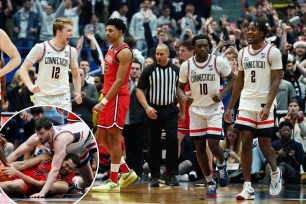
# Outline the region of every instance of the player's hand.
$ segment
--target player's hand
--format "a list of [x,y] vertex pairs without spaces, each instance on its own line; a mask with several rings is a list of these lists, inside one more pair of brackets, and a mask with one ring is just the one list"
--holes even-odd
[[100,103],[96,104],[93,108],[93,112],[99,112],[103,110],[105,106],[104,104]]
[[74,93],[75,100],[77,104],[81,104],[82,102],[82,98],[81,94],[79,94],[75,92]]
[[38,85],[33,85],[35,84],[31,85],[28,87],[29,91],[35,94],[35,93],[39,93],[40,91],[40,89]]
[[151,119],[157,119],[157,112],[153,107],[149,106],[148,106],[145,111],[146,111],[147,116]]
[[41,198],[45,197],[45,194],[41,193],[36,193],[32,195],[31,194],[30,198]]
[[225,113],[224,114],[224,121],[231,124],[232,122],[233,124],[232,113],[232,109],[227,109]]
[[14,167],[9,166],[11,167],[3,167],[2,171],[3,171],[6,176],[11,177],[18,174],[17,173],[18,169],[17,171]]
[[187,95],[186,105],[187,103],[187,105],[191,105],[193,103],[194,99],[190,96]]
[[216,103],[220,102],[222,99],[223,98],[222,95],[218,94],[214,94],[216,95],[212,95],[212,100]]
[[265,105],[262,111],[261,110],[260,117],[261,121],[263,121],[267,119],[270,113],[270,108],[269,108],[266,106]]
[[0,147],[1,145],[2,149],[6,149],[5,148],[7,144],[7,141],[4,137],[6,136],[1,133],[0,134]]

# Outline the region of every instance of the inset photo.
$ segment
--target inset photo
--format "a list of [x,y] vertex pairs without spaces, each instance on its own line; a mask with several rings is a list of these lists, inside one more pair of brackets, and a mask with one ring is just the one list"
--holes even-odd
[[17,203],[28,203],[40,201],[47,203],[61,202],[63,204],[73,204],[82,198],[90,188],[95,179],[98,162],[98,157],[97,144],[91,130],[86,123],[73,113],[56,107],[48,106],[35,106],[17,113],[10,117],[6,114],[2,119],[3,123],[0,132],[0,186],[3,192],[12,200]]

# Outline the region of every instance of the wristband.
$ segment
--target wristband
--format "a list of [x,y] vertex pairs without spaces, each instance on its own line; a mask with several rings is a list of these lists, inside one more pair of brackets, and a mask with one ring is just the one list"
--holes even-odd
[[105,98],[103,98],[101,102],[104,106],[105,105],[108,103],[108,100]]

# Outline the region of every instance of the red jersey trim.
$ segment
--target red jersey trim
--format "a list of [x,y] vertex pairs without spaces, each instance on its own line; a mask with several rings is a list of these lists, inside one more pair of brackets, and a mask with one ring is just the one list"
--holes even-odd
[[59,52],[63,52],[61,51],[65,50],[66,46],[65,45],[62,49],[58,50],[49,42],[51,41],[47,41],[50,46],[54,51]]
[[211,59],[211,55],[209,55],[209,57],[205,65],[204,63],[204,66],[200,66],[196,63],[195,59],[195,55],[193,58],[192,56],[192,60],[194,64],[197,68],[202,69],[206,67],[209,63]]
[[41,43],[43,44],[43,53],[42,57],[38,60],[38,63],[40,63],[45,55],[46,51],[46,47],[45,42]]
[[248,51],[250,55],[254,56],[260,53],[268,44],[266,43],[260,50],[253,54],[250,52],[250,49],[251,45],[248,46]]

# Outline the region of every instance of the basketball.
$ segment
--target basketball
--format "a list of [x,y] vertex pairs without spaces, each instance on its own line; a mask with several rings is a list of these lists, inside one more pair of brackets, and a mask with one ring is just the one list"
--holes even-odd
[[1,163],[0,166],[0,182],[14,180],[13,178],[9,177],[6,175],[5,174],[3,170],[3,166],[4,167]]

